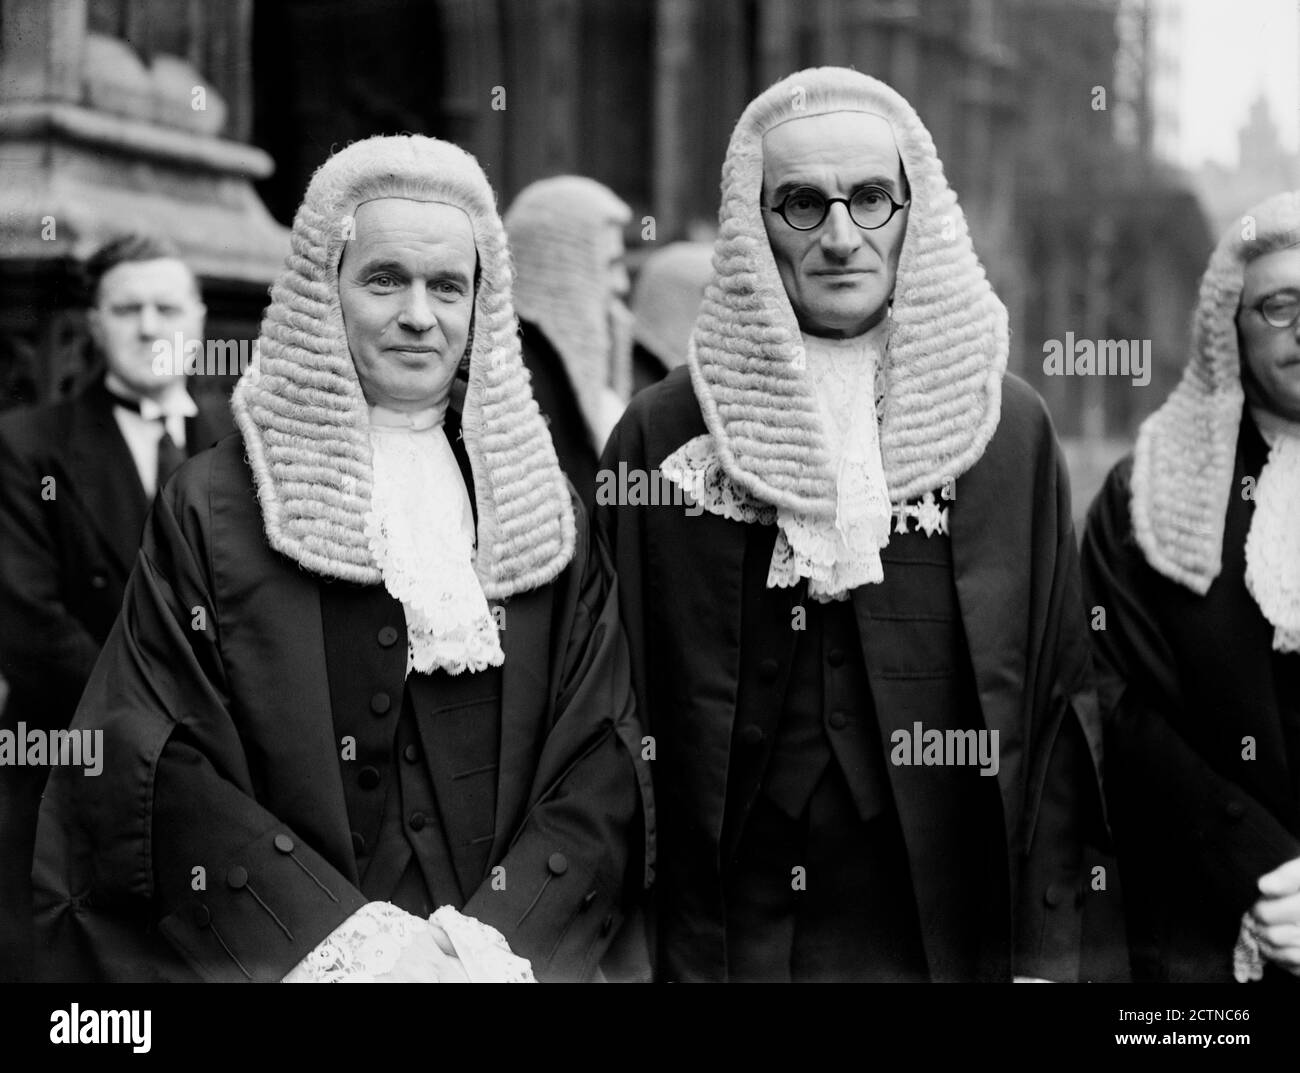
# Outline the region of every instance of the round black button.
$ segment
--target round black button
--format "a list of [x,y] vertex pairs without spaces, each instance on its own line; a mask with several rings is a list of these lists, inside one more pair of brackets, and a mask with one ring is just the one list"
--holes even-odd
[[372,712],[378,715],[386,714],[390,710],[391,704],[391,699],[387,693],[382,691],[374,694],[371,700],[370,704]]
[[759,674],[761,679],[765,681],[770,681],[774,680],[779,670],[779,664],[775,659],[769,658],[761,661],[759,665]]
[[358,857],[364,856],[366,852],[367,844],[363,835],[358,832],[352,831],[351,836],[354,850],[354,854]]
[[843,711],[836,710],[831,713],[829,717],[829,723],[832,728],[837,730],[844,729],[848,723],[848,719],[846,715]]
[[742,728],[741,733],[741,739],[742,743],[748,746],[755,746],[760,745],[763,741],[765,736],[762,728],[754,724],[749,724]]
[[90,583],[92,589],[99,590],[103,590],[107,588],[108,580],[104,574],[96,573],[91,576]]
[[403,748],[403,756],[404,760],[410,763],[414,763],[418,761],[420,756],[419,748],[413,744],[409,744]]
[[287,854],[293,852],[294,848],[294,843],[291,837],[286,834],[281,833],[276,835],[273,841],[274,846],[279,852]]
[[408,820],[409,827],[415,831],[420,831],[426,826],[427,819],[424,813],[418,811],[411,814]]
[[1235,821],[1241,820],[1244,816],[1246,811],[1245,806],[1239,801],[1234,800],[1227,803],[1225,807],[1226,816]]
[[358,774],[358,784],[362,789],[369,790],[376,788],[380,782],[380,774],[378,770],[372,766],[366,766],[361,769]]
[[1062,899],[1062,893],[1061,889],[1057,884],[1053,883],[1048,886],[1044,893],[1044,901],[1046,905],[1053,908],[1059,905]]
[[226,879],[228,885],[233,889],[241,889],[247,885],[249,876],[247,870],[241,866],[234,866],[227,873]]
[[547,865],[548,869],[554,876],[561,876],[567,871],[568,867],[567,859],[564,854],[558,852],[553,854],[548,858]]
[[384,626],[378,631],[377,638],[379,645],[386,648],[395,644],[398,638],[398,632],[393,626]]
[[208,908],[204,905],[197,905],[193,912],[193,919],[196,926],[200,928],[206,928],[210,925],[211,919],[211,914]]
[[827,658],[830,665],[834,667],[838,667],[842,665],[844,661],[844,653],[842,649],[834,648],[828,653]]

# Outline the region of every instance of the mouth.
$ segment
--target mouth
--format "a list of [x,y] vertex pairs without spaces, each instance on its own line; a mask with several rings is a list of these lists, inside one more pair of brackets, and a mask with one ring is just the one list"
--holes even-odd
[[439,353],[439,348],[435,347],[409,346],[403,346],[399,347],[392,347],[386,348],[391,352],[414,354],[435,354]]
[[852,279],[862,277],[870,273],[868,269],[829,269],[827,270],[816,270],[811,273],[813,276],[832,279]]

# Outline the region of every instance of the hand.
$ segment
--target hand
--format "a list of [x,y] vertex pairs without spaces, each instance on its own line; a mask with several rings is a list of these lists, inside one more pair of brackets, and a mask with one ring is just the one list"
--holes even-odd
[[393,983],[422,982],[454,983],[469,982],[468,976],[457,958],[445,933],[439,926],[429,923],[414,934],[391,970],[376,978],[376,982]]
[[1258,882],[1262,896],[1252,907],[1247,916],[1247,923],[1259,944],[1262,954],[1271,961],[1294,975],[1300,976],[1300,858],[1295,858],[1261,877]]

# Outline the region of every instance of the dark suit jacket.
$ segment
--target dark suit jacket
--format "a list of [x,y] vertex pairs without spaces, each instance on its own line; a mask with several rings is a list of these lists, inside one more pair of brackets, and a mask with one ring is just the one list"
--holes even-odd
[[[890,767],[932,979],[1009,979],[1013,972],[1061,980],[1123,974],[1124,967],[1100,972],[1083,950],[1084,917],[1118,893],[1092,883],[1090,847],[1106,845],[1097,772],[1100,744],[1066,473],[1043,403],[1021,381],[1005,378],[1000,424],[982,459],[957,482],[949,518],[951,551],[900,537],[884,552],[886,583],[856,589],[853,598],[885,756],[895,729],[941,725],[949,715],[933,707],[957,671],[953,661],[968,652],[984,725],[999,732],[1001,765],[996,780],[1002,810],[991,837],[970,809],[963,782],[933,768]],[[655,786],[659,812],[657,895],[659,974],[677,979],[722,979],[727,975],[721,875],[728,801],[750,770],[733,751],[734,729],[741,721],[772,725],[796,642],[788,608],[749,619],[744,609],[768,606],[745,591],[765,574],[745,569],[747,555],[772,546],[762,527],[674,506],[610,505],[597,497],[597,521],[614,550],[642,720],[656,741]],[[706,431],[685,367],[635,397],[607,446],[601,466],[655,471],[675,448]],[[954,585],[960,620],[927,611],[917,584]],[[978,899],[987,919],[972,921],[971,900]],[[976,890],[962,884],[977,870]],[[1122,957],[1122,940],[1106,952]]]
[[[113,415],[113,400],[100,381],[64,402],[9,413],[0,418],[0,668],[11,689],[0,727],[66,728],[104,641],[120,609],[126,580],[136,556],[148,504],[132,456]],[[0,882],[0,962],[11,976],[24,976],[31,917],[28,873],[37,807],[46,772],[40,768],[0,768],[0,858],[5,864]],[[226,404],[198,399],[199,413],[186,424],[187,451],[192,456],[234,429]]]
[[[391,784],[395,719],[405,689],[405,624],[399,606],[360,595],[360,605],[339,611],[352,597],[269,548],[241,439],[234,435],[181,469],[155,506],[119,617],[72,725],[101,731],[111,763],[97,779],[56,768],[41,808],[34,874],[37,926],[50,975],[75,979],[278,980],[367,899],[358,863],[367,816],[353,791]],[[609,560],[589,543],[581,511],[575,558],[554,582],[504,601],[503,669],[464,676],[415,711],[415,726],[453,860],[443,869],[453,905],[499,929],[542,979],[589,978],[620,927],[626,888],[643,888],[642,817],[651,813]],[[351,640],[368,651],[360,676],[334,682],[326,655],[340,615],[374,615]],[[355,760],[339,748],[344,734],[357,737]],[[206,609],[206,627],[192,628],[195,606]],[[206,888],[194,890],[194,868],[204,868]],[[357,719],[369,719],[375,731],[357,730]],[[476,779],[490,763],[492,782]],[[361,764],[375,769],[362,783]]]
[[587,510],[591,509],[596,478],[598,455],[592,443],[592,436],[578,403],[576,392],[561,357],[540,327],[528,321],[520,321],[522,357],[530,375],[532,390],[540,410],[546,419],[561,469],[573,484]]
[[[1092,634],[1098,656],[1099,685],[1107,727],[1107,789],[1127,895],[1135,977],[1179,981],[1232,981],[1232,951],[1243,913],[1259,898],[1258,877],[1300,854],[1300,655],[1272,652],[1273,630],[1245,586],[1245,543],[1255,504],[1241,494],[1245,477],[1258,477],[1268,450],[1248,413],[1242,419],[1224,534],[1221,572],[1203,597],[1154,571],[1133,536],[1130,512],[1132,457],[1122,460],[1112,471],[1089,512],[1082,552],[1086,601],[1106,618]],[[1294,980],[1270,965],[1267,975]]]

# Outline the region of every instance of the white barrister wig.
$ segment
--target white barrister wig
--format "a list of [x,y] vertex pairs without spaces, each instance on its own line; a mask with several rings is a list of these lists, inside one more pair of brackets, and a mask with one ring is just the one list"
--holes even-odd
[[540,179],[521,190],[503,218],[516,271],[514,297],[517,314],[538,326],[561,358],[596,450],[601,449],[610,429],[610,393],[626,404],[631,388],[631,314],[611,294],[609,282],[609,255],[603,239],[611,225],[621,228],[631,219],[631,210],[611,189],[592,179],[572,174]]
[[420,135],[367,138],[340,151],[316,170],[293,222],[290,252],[261,325],[257,360],[236,385],[232,404],[254,477],[270,546],[314,573],[358,583],[378,583],[382,577],[367,540],[364,520],[371,507],[373,477],[367,406],[348,346],[340,305],[338,267],[359,205],[388,196],[440,202],[460,207],[471,218],[479,268],[473,311],[468,383],[462,417],[463,438],[472,467],[478,514],[476,571],[485,596],[497,599],[544,584],[559,575],[574,553],[575,529],[571,502],[546,425],[533,398],[522,359],[511,297],[512,272],[494,194],[477,160],[454,144]]
[[654,251],[643,262],[639,271],[631,305],[634,321],[633,338],[648,350],[669,370],[684,364],[691,336],[706,286],[712,278],[712,245],[702,242],[682,241],[672,243]]
[[946,179],[930,135],[909,103],[885,83],[847,68],[827,67],[800,71],[773,85],[747,106],[733,132],[723,168],[719,234],[714,247],[714,277],[706,292],[688,360],[704,418],[728,477],[765,502],[814,518],[834,518],[837,496],[817,404],[799,359],[800,329],[780,278],[762,220],[763,135],[785,121],[842,111],[876,114],[890,123],[910,190],[911,204],[897,271],[883,381],[880,444],[890,499],[897,504],[941,486],[974,466],[997,428],[1008,349],[1008,318],[973,250],[965,218]]
[[1193,323],[1190,356],[1179,384],[1160,408],[1142,423],[1136,444],[1132,477],[1131,516],[1136,539],[1152,569],[1203,596],[1220,571],[1226,512],[1232,484],[1237,440],[1244,402],[1236,324],[1246,263],[1266,253],[1300,244],[1300,190],[1277,194],[1256,206],[1225,231],[1212,254],[1201,283]]

